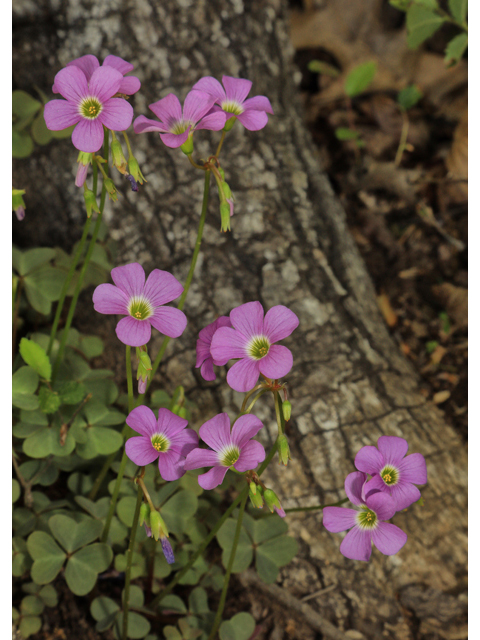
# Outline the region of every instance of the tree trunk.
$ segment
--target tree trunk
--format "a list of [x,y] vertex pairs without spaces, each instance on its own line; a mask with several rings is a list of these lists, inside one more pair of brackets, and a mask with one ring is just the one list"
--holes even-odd
[[[346,225],[345,215],[317,161],[316,152],[303,121],[287,28],[286,5],[280,0],[208,0],[136,0],[128,1],[46,0],[40,4],[17,0],[14,7],[14,86],[33,92],[35,84],[49,95],[55,73],[71,59],[91,52],[101,59],[111,53],[132,61],[143,88],[132,100],[136,114],[154,118],[146,106],[173,91],[183,100],[191,86],[204,75],[246,77],[253,81],[252,95],[268,95],[275,113],[264,130],[250,133],[237,124],[226,138],[220,161],[237,200],[231,233],[221,235],[218,200],[213,187],[200,258],[185,309],[190,322],[183,337],[170,344],[158,379],[170,389],[182,383],[199,410],[195,427],[219,411],[238,412],[240,395],[228,388],[223,370],[215,383],[204,383],[195,367],[195,341],[199,330],[213,319],[250,300],[260,300],[266,309],[281,303],[297,313],[301,325],[285,343],[294,353],[294,366],[287,379],[293,410],[289,431],[293,459],[286,469],[274,464],[267,481],[277,489],[284,507],[308,506],[344,498],[344,477],[354,470],[354,454],[364,445],[375,444],[381,434],[406,437],[411,452],[420,452],[426,456],[429,482],[422,492],[425,502],[395,516],[394,522],[408,533],[408,542],[397,556],[387,557],[374,550],[369,564],[347,560],[339,553],[340,535],[325,531],[320,512],[289,515],[290,532],[300,541],[300,554],[281,574],[280,585],[298,598],[335,585],[308,604],[341,630],[354,630],[368,638],[461,638],[466,588],[466,453],[464,444],[440,412],[418,392],[418,378],[389,335],[377,308],[374,289]],[[133,147],[148,182],[135,194],[116,170],[115,180],[125,195],[106,211],[110,232],[119,245],[118,265],[137,260],[147,269],[167,269],[184,282],[193,249],[202,196],[203,172],[194,170],[180,151],[166,148],[155,133],[132,136]],[[41,148],[15,167],[15,187],[26,189],[27,215],[16,237],[22,244],[69,245],[79,237],[84,214],[82,192],[74,187],[76,153],[68,139]],[[196,158],[213,153],[220,134],[200,131],[196,136]],[[264,444],[273,443],[276,431],[274,415],[260,400],[257,414],[265,423]]]

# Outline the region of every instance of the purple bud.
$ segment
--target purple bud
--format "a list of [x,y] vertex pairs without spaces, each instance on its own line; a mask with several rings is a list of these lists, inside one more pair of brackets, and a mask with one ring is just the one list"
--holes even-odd
[[286,514],[282,507],[278,508],[277,506],[274,506],[274,509],[277,514],[281,517],[283,518],[286,517]]
[[145,528],[146,534],[148,537],[152,537],[152,531],[150,527],[144,522],[144,526]]
[[162,550],[164,554],[166,560],[168,564],[172,564],[176,561],[175,560],[172,548],[167,538],[161,538]]
[[126,178],[130,181],[131,185],[131,190],[134,192],[138,192],[138,187],[137,183],[132,175],[126,175]]
[[143,394],[146,392],[147,386],[148,378],[143,379],[141,376],[138,380],[138,392],[139,394]]
[[20,206],[15,209],[15,213],[18,220],[21,221],[24,219],[25,215],[25,208],[22,206]]
[[80,162],[78,166],[75,182],[76,187],[82,187],[84,184],[87,176],[88,170],[89,165],[84,165]]

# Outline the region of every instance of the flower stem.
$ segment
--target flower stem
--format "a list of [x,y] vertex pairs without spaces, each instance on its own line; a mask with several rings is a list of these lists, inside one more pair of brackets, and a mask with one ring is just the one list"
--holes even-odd
[[[179,301],[178,309],[182,310],[193,278],[194,272],[200,249],[208,205],[210,181],[210,170],[206,170],[205,175],[203,203],[194,251],[189,270],[182,295]],[[158,354],[153,364],[151,376],[147,386],[147,391],[156,372],[170,340],[170,337],[165,336]],[[145,394],[139,396],[138,404],[141,404]]]
[[284,509],[285,513],[312,511],[323,509],[326,507],[338,506],[347,502],[348,502],[348,498],[344,498],[336,502],[322,505],[318,505],[307,507],[303,507]]
[[222,131],[222,135],[218,146],[216,152],[215,156],[218,158],[226,135],[226,133],[223,129]]
[[130,413],[134,407],[133,390],[132,368],[131,359],[131,346],[126,344],[126,375],[127,381],[128,403],[128,409]]
[[129,603],[130,589],[131,571],[133,552],[141,505],[143,498],[143,492],[140,486],[138,487],[137,498],[133,521],[131,531],[129,546],[128,550],[125,577],[125,583],[123,597],[123,628],[122,639],[127,640],[128,623]]
[[[83,265],[80,271],[79,276],[71,302],[59,349],[52,372],[52,385],[55,380],[60,365],[62,360],[68,336],[69,331],[75,311],[76,306],[85,275],[87,269],[94,249],[100,228],[105,203],[106,193],[105,183],[103,183],[101,195],[100,210],[98,214],[92,237],[90,241]],[[105,129],[104,142],[105,157],[108,165],[109,147],[109,131]]]
[[208,638],[208,640],[214,640],[221,621],[226,599],[228,587],[237,549],[241,531],[242,522],[248,496],[248,491],[244,490],[244,496],[240,508],[238,517],[230,556],[225,577],[219,605],[217,610],[212,629]]

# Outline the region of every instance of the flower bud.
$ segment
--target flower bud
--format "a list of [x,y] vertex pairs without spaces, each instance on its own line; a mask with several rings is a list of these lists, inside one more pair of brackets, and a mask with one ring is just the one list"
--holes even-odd
[[104,179],[104,184],[106,189],[109,194],[110,199],[111,199],[115,202],[118,200],[117,191],[112,179],[108,178]]
[[221,231],[227,232],[226,231],[231,231],[230,220],[231,215],[230,210],[230,206],[227,202],[220,203],[221,223]]
[[278,436],[277,443],[277,448],[279,455],[280,462],[287,466],[288,462],[291,458],[290,451],[286,435],[282,434]]
[[193,133],[189,133],[187,140],[180,147],[184,154],[188,155],[192,154],[194,149],[193,140]]
[[150,511],[150,529],[151,527],[153,537],[158,541],[159,538],[163,538],[168,537],[168,532],[167,528],[163,519],[158,511]]
[[126,176],[127,173],[127,161],[123,153],[123,150],[120,142],[112,131],[113,137],[111,145],[112,161],[113,166],[115,166],[119,172]]
[[143,502],[140,508],[139,522],[139,526],[142,526],[145,522],[147,526],[149,525],[150,517],[150,508],[148,504],[144,502]]
[[25,216],[25,203],[22,196],[25,194],[25,190],[12,189],[12,209],[15,213],[19,221],[23,220]]
[[228,199],[232,197],[232,193],[230,188],[228,184],[224,180],[222,183],[222,189],[226,199],[228,200]]
[[141,376],[138,380],[138,395],[142,395],[146,393],[148,381],[148,377],[142,378]]
[[93,210],[99,214],[100,210],[97,204],[94,192],[86,187],[86,184],[84,187],[84,197],[87,216],[89,218],[91,217]]
[[225,174],[224,170],[220,167],[218,167],[218,171],[222,179],[223,182],[225,179]]
[[290,421],[291,415],[291,405],[290,401],[286,400],[282,403],[282,408],[283,416],[286,422]]
[[274,491],[270,489],[266,489],[264,492],[264,496],[265,502],[271,513],[276,512],[282,519],[286,515]]
[[131,190],[134,192],[138,192],[138,185],[132,175],[126,174],[125,176],[129,181],[131,186]]
[[89,166],[92,160],[93,155],[94,154],[80,151],[77,159],[78,167],[75,182],[76,187],[80,187],[84,185],[87,175]]
[[143,185],[143,182],[147,182],[140,169],[138,162],[134,156],[130,154],[128,162],[128,170],[130,174],[138,184]]
[[[254,507],[258,508],[262,508],[264,504],[263,498],[261,492],[257,491],[257,487],[254,482],[251,482],[250,485],[249,493],[249,497]],[[252,486],[252,484],[255,489],[256,490],[253,490]]]
[[230,117],[232,118],[227,119],[224,127],[224,131],[227,132],[231,130],[235,123],[237,119],[235,116]]
[[175,561],[173,550],[170,543],[167,538],[163,538],[161,539],[162,549],[163,553],[168,564],[173,564]]

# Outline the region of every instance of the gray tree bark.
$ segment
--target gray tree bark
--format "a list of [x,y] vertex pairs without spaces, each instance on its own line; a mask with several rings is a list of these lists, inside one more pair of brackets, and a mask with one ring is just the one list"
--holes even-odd
[[[374,550],[369,564],[346,560],[339,552],[340,537],[324,530],[320,512],[288,516],[291,533],[300,541],[300,554],[281,574],[279,584],[297,598],[328,588],[308,604],[352,639],[463,638],[466,583],[466,450],[455,430],[444,421],[443,414],[418,392],[418,378],[387,332],[376,305],[374,289],[346,225],[344,213],[316,159],[316,153],[303,122],[287,26],[286,2],[237,0],[109,0],[46,0],[41,3],[19,0],[14,5],[14,84],[29,91],[35,84],[48,93],[56,72],[73,58],[91,52],[101,59],[111,53],[132,61],[143,88],[132,100],[136,114],[153,117],[146,106],[173,91],[182,99],[194,83],[203,75],[247,77],[253,81],[252,95],[268,95],[275,113],[264,130],[253,134],[236,125],[226,139],[220,160],[237,201],[231,234],[221,234],[217,197],[213,188],[199,263],[185,309],[190,322],[183,337],[171,343],[157,378],[170,389],[181,383],[199,407],[196,426],[219,411],[238,412],[240,396],[226,385],[224,370],[213,384],[204,382],[194,367],[197,330],[234,307],[250,300],[260,300],[266,309],[279,303],[289,307],[300,317],[300,326],[285,343],[294,353],[294,366],[287,379],[294,413],[289,431],[293,459],[286,469],[273,464],[267,482],[276,488],[285,508],[332,502],[344,497],[343,481],[354,469],[354,455],[363,445],[374,444],[382,434],[406,437],[411,452],[420,451],[427,459],[429,482],[422,492],[426,503],[395,515],[394,522],[408,533],[408,543],[397,556],[387,557]],[[123,186],[124,197],[108,209],[109,231],[119,246],[118,264],[139,260],[148,272],[153,268],[168,269],[184,282],[193,248],[202,198],[203,172],[193,170],[182,153],[165,148],[155,133],[133,136],[133,147],[148,181],[136,195]],[[17,238],[24,243],[68,246],[79,237],[84,214],[82,193],[74,187],[76,153],[68,140],[37,149],[32,157],[15,165],[15,184],[27,189],[27,215]],[[265,423],[264,444],[273,444],[276,431],[274,414],[259,401],[257,414]],[[219,134],[197,133],[195,158],[214,153]]]

